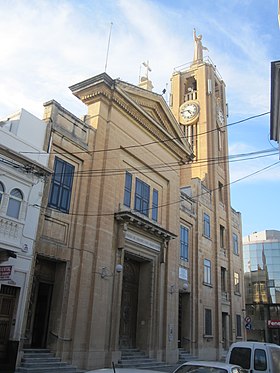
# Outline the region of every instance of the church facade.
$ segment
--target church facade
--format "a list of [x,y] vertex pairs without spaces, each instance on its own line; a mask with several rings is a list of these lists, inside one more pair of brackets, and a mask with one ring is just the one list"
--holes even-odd
[[25,318],[26,323],[23,347],[41,348],[48,347],[60,357],[83,369],[106,367],[119,363],[124,349],[137,348],[156,360],[177,363],[179,347],[196,356],[219,359],[232,342],[244,336],[242,309],[244,308],[242,275],[241,228],[240,214],[234,211],[230,205],[225,89],[224,83],[211,62],[194,60],[186,69],[175,71],[172,78],[170,108],[162,96],[151,91],[152,84],[146,75],[138,87],[111,77],[104,73],[69,87],[73,94],[87,106],[87,115],[81,120],[54,101],[45,102],[44,120],[48,125],[45,147],[50,152],[49,165],[53,172],[44,193],[30,292],[30,306]]

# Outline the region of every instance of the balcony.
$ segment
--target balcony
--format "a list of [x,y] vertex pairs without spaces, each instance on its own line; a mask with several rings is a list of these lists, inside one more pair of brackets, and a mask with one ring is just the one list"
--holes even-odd
[[16,246],[19,247],[20,245],[24,225],[11,219],[4,217],[0,217],[0,241],[5,244],[12,246]]

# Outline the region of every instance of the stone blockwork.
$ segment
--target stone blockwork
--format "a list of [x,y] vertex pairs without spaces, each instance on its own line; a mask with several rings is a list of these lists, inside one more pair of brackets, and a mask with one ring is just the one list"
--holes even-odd
[[[233,273],[240,269],[241,257],[233,259],[231,238],[233,230],[240,237],[241,222],[230,207],[227,165],[207,161],[227,154],[227,135],[224,131],[218,141],[215,108],[217,97],[208,95],[205,80],[212,79],[213,86],[225,105],[224,85],[215,72],[215,68],[206,62],[172,76],[173,105],[170,110],[162,96],[110,77],[104,73],[70,87],[74,95],[84,102],[88,110],[82,121],[55,101],[46,102],[44,118],[49,130],[44,146],[50,151],[50,166],[55,172],[45,189],[36,249],[36,257],[26,325],[26,346],[48,347],[64,360],[83,369],[108,367],[120,360],[122,351],[132,347],[137,348],[151,358],[173,364],[178,362],[179,347],[192,354],[218,358],[235,337],[235,318],[242,308],[242,293],[237,303],[233,289]],[[180,106],[185,100],[188,80],[197,81],[196,88],[200,106],[200,119],[195,123],[197,139],[194,143],[187,135],[178,115]],[[205,226],[205,213],[209,218],[209,233]],[[210,273],[206,273],[205,258],[210,264]],[[222,226],[225,230],[221,247]]]

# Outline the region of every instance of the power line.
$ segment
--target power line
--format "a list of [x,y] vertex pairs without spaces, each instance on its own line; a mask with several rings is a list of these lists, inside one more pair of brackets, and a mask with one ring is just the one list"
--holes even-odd
[[[246,179],[269,169],[279,164],[280,164],[280,163],[279,159],[278,161],[270,165],[264,167],[260,169],[235,180],[224,185],[223,188],[225,188],[231,185]],[[97,217],[110,216],[114,216],[115,212],[113,212],[108,213],[86,213],[88,214],[80,213],[67,213],[67,215],[76,216],[86,216]],[[218,187],[211,190],[208,190],[202,193],[195,196],[189,197],[194,200],[205,194],[209,194],[215,191],[220,189],[219,185]],[[161,208],[169,206],[180,203],[183,200],[180,198],[179,200],[160,205],[159,204],[158,208]],[[30,206],[36,207],[40,209],[44,210],[48,209],[45,207],[34,204]],[[64,214],[66,214],[58,210],[56,210],[59,213]],[[150,210],[153,208],[151,207],[146,210]]]
[[[203,165],[212,165],[229,162],[229,163],[252,160],[270,156],[277,155],[278,151],[271,149],[267,149],[265,150],[247,153],[242,153],[223,157],[207,158],[199,160],[189,164],[181,165],[177,162],[167,163],[152,164],[136,168],[134,167],[119,168],[109,169],[90,169],[68,173],[76,177],[87,177],[114,176],[121,175],[127,172],[134,174],[141,172],[142,173],[148,173],[156,171],[166,172],[169,169],[175,171],[180,169],[195,168],[200,167]],[[67,173],[55,173],[55,175],[67,175]]]
[[[114,148],[103,149],[93,150],[87,150],[75,152],[70,153],[73,155],[78,154],[87,154],[85,153],[92,154],[96,153],[105,152],[118,151],[122,149],[129,149],[143,147],[155,144],[164,143],[171,141],[183,139],[187,139],[187,137],[185,136],[180,136],[178,137],[173,137],[169,139],[163,140],[157,140],[142,144],[138,144],[125,146],[121,148],[120,147]],[[193,137],[197,137],[203,135],[216,131],[222,128],[224,128],[238,124],[269,114],[271,112],[266,112],[264,113],[263,113],[248,117],[238,121],[227,124],[218,128],[215,128],[193,136]],[[37,151],[39,152],[20,152],[18,153],[25,154],[41,154],[45,155],[54,154],[58,154],[62,155],[65,154],[69,154],[69,152],[60,152],[62,153],[55,152],[45,153],[47,152],[43,152]]]

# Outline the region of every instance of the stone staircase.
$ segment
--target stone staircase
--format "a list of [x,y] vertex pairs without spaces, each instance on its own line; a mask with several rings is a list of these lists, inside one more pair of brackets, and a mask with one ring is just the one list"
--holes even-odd
[[60,372],[67,373],[82,373],[85,371],[80,370],[65,362],[62,362],[60,358],[53,356],[55,355],[46,349],[23,349],[24,354],[22,358],[20,366],[15,370],[15,373],[60,373]]
[[122,350],[121,360],[116,364],[116,368],[137,368],[148,369],[156,371],[158,370],[164,372],[173,372],[178,366],[187,361],[195,360],[198,358],[183,350],[185,349],[179,349],[179,361],[175,364],[169,365],[164,362],[160,362],[154,359],[148,357],[144,352],[137,349],[131,348],[129,349]]
[[[59,372],[68,373],[84,373],[84,371],[70,365],[65,362],[62,362],[60,358],[56,357],[48,349],[23,349],[24,354],[22,358],[20,366],[16,369],[15,373],[61,373]],[[183,349],[179,349],[179,359],[177,363],[172,365],[167,364],[164,362],[160,362],[151,358],[142,351],[138,349],[131,349],[122,350],[122,355],[120,361],[114,366],[117,368],[132,368],[147,369],[164,372],[172,372],[182,363],[188,361],[197,359],[198,358],[191,355]]]
[[165,371],[169,371],[168,368],[172,368],[174,366],[168,365],[164,362],[160,362],[156,360],[151,358],[142,351],[138,349],[134,348],[130,348],[128,349],[122,350],[121,361],[120,359],[116,365],[115,364],[116,368],[134,368],[156,370]]
[[188,361],[196,360],[198,359],[197,357],[192,355],[188,352],[183,349],[184,348],[179,348],[179,356],[178,363],[181,364]]

